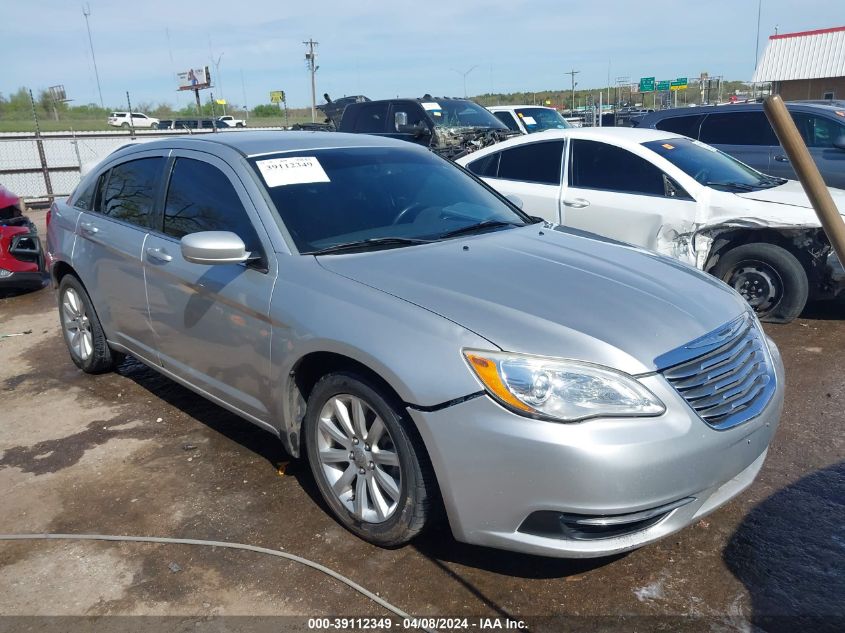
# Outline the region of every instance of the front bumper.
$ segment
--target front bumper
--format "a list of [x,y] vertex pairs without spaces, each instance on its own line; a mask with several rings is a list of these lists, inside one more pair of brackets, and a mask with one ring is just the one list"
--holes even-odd
[[0,288],[5,289],[35,289],[44,286],[47,278],[45,274],[41,272],[12,272],[8,275],[0,274]]
[[[641,379],[667,406],[666,414],[654,418],[596,419],[572,425],[528,419],[505,410],[485,395],[435,412],[410,411],[426,445],[436,473],[454,535],[459,541],[546,556],[579,558],[604,556],[631,550],[681,529],[730,500],[752,483],[762,465],[783,408],[783,366],[777,349],[770,343],[778,384],[772,399],[760,415],[744,424],[719,432],[705,424],[660,374]],[[565,535],[548,536],[519,530],[533,513],[550,512],[584,516],[600,516],[639,513],[687,499],[693,498],[637,531],[607,538],[571,538]]]

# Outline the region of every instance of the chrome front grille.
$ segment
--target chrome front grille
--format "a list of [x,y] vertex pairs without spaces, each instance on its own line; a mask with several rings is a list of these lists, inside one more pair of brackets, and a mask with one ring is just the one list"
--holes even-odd
[[776,388],[776,377],[763,333],[750,315],[743,316],[661,358],[665,361],[688,357],[661,370],[663,375],[701,418],[713,428],[721,430],[739,425],[757,416],[769,402]]

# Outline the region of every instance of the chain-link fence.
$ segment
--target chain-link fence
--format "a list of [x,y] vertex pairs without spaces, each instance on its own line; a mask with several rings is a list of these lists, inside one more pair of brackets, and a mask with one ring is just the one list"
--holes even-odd
[[[81,174],[115,150],[131,142],[139,142],[185,133],[181,131],[159,131],[136,131],[135,136],[125,132],[61,132],[0,134],[0,183],[30,204],[49,203],[55,198],[68,196],[80,181]],[[231,128],[220,133],[241,133],[245,128]],[[216,133],[212,130],[195,130],[194,134]]]

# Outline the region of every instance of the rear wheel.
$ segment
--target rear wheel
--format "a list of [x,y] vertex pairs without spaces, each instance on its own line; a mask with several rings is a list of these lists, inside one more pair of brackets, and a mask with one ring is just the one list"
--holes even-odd
[[128,129],[130,127],[128,122],[123,122],[121,125],[122,128]]
[[109,371],[122,360],[122,356],[109,348],[106,338],[89,296],[79,280],[69,273],[63,277],[59,286],[58,298],[61,328],[72,360],[84,372],[94,374]]
[[726,282],[741,294],[753,308],[761,320],[778,323],[786,323],[799,316],[806,304],[809,291],[809,282],[804,268],[794,255],[780,246],[766,243],[753,243],[736,247],[723,255],[713,270],[714,275]]
[[388,547],[404,544],[420,533],[427,524],[431,513],[431,501],[434,497],[434,477],[424,449],[418,437],[405,426],[409,423],[403,418],[401,405],[381,388],[363,377],[348,373],[335,373],[321,379],[309,396],[304,428],[307,453],[313,474],[323,497],[335,515],[345,527],[357,535],[377,545]]

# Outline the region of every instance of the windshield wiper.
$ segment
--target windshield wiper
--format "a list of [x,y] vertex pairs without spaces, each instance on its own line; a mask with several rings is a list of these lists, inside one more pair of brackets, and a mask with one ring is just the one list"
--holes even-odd
[[706,186],[716,187],[718,186],[732,188],[737,189],[743,191],[754,191],[757,187],[753,185],[749,185],[744,183],[734,182],[728,182],[708,181],[703,184]]
[[302,254],[315,255],[320,255],[344,252],[354,250],[364,250],[375,249],[387,246],[394,246],[413,245],[431,243],[433,240],[415,238],[395,237],[381,237],[379,238],[371,238],[338,244],[314,251],[308,252]]
[[489,229],[507,226],[523,226],[514,222],[499,220],[489,220],[466,226],[459,228],[440,234],[439,237],[441,239],[479,232]]

